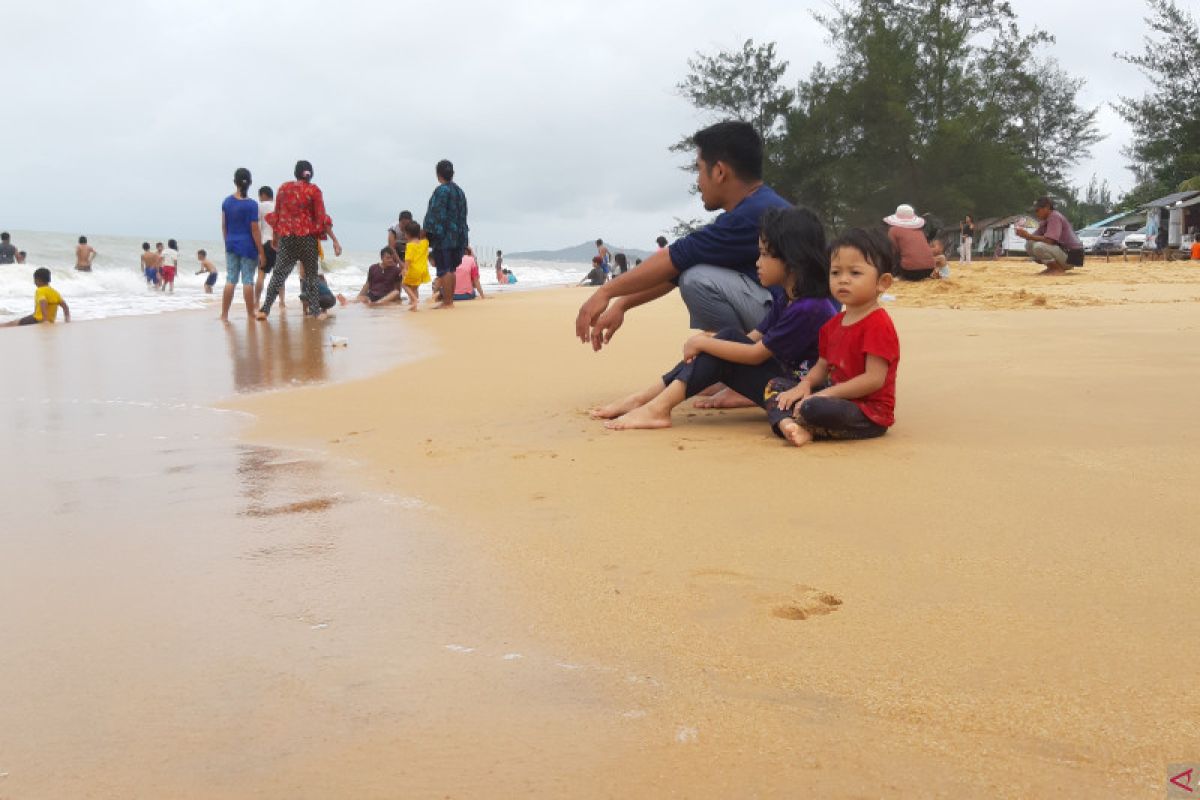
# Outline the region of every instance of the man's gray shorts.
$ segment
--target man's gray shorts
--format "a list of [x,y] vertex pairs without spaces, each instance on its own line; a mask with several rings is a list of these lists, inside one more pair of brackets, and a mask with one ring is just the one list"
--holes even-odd
[[1069,268],[1067,261],[1068,255],[1064,249],[1056,245],[1052,245],[1042,242],[1026,241],[1026,250],[1028,255],[1035,261],[1044,265],[1054,262],[1061,266]]
[[690,326],[694,329],[716,332],[728,328],[733,328],[746,332],[753,330],[768,313],[772,300],[769,291],[748,275],[732,269],[701,264],[682,271],[678,280],[679,289],[690,316]]

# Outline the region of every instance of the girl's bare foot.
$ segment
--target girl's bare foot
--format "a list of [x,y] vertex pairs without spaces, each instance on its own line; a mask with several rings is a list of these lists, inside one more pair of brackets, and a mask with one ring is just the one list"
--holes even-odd
[[812,435],[809,431],[798,424],[795,420],[788,419],[783,421],[779,425],[780,431],[790,443],[798,447],[803,446],[813,440]]
[[650,405],[644,405],[604,424],[606,428],[612,430],[658,429],[671,427],[671,419],[669,410],[664,414]]
[[732,390],[726,388],[709,397],[702,396],[697,398],[693,404],[695,409],[726,409],[756,407],[756,403]]

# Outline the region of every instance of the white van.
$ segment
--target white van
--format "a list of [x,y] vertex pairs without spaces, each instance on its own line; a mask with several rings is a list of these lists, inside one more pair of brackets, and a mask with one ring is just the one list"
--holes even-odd
[[1005,232],[1003,243],[1003,248],[1005,255],[1026,255],[1026,240],[1016,234],[1018,224],[1031,234],[1040,226],[1036,218],[1026,217],[1008,226]]

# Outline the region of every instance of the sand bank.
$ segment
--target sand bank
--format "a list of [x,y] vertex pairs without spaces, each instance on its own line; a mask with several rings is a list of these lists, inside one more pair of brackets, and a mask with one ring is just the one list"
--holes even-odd
[[[545,675],[582,668],[597,677],[575,688],[590,699],[542,716],[548,727],[521,740],[519,764],[495,757],[517,726],[487,707],[435,730],[452,760],[411,758],[405,771],[385,764],[389,747],[427,753],[429,739],[417,718],[399,729],[373,726],[350,754],[330,748],[313,768],[333,787],[371,775],[396,795],[415,789],[508,796],[531,789],[584,795],[663,796],[1159,796],[1168,762],[1200,759],[1199,642],[1190,634],[1200,606],[1190,567],[1199,558],[1195,397],[1200,388],[1200,280],[1195,266],[1112,263],[1059,279],[1033,278],[1029,264],[983,264],[956,270],[953,282],[900,286],[891,309],[903,342],[896,427],[883,440],[791,450],[771,437],[758,411],[700,412],[680,408],[669,431],[609,433],[584,415],[590,405],[641,387],[675,362],[686,318],[673,299],[631,313],[610,350],[595,355],[572,339],[573,314],[585,290],[559,290],[492,301],[415,320],[438,354],[373,379],[238,402],[258,417],[253,439],[322,448],[359,464],[360,480],[425,501],[430,528],[487,577],[464,583],[453,569],[440,598],[490,612],[547,655]],[[462,662],[499,657],[504,645],[491,636],[449,652]],[[450,695],[467,690],[459,671],[438,682]],[[368,563],[368,577],[388,570],[386,551]]]

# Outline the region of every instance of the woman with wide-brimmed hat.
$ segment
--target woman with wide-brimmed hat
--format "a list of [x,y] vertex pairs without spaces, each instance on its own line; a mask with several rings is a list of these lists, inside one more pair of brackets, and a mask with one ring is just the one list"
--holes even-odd
[[888,236],[897,252],[899,266],[897,270],[897,277],[906,280],[917,281],[929,278],[933,273],[935,265],[935,257],[931,247],[923,232],[925,220],[916,214],[912,206],[907,204],[900,204],[894,214],[884,218],[884,222],[888,225]]

